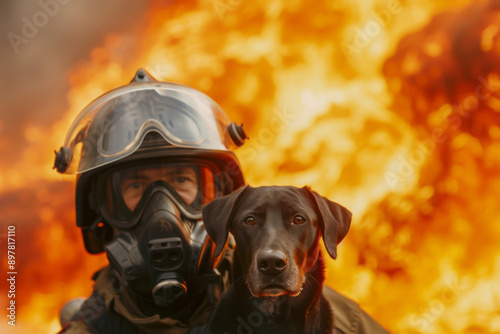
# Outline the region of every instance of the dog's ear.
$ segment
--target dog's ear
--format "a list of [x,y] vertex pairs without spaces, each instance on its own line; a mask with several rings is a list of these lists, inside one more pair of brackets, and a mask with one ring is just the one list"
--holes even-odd
[[334,259],[336,259],[337,253],[337,245],[341,242],[348,232],[350,226],[352,214],[349,210],[337,203],[333,202],[311,190],[309,187],[304,187],[312,196],[318,208],[319,222],[322,235],[326,248],[330,256]]
[[233,192],[229,195],[215,199],[205,206],[202,211],[203,220],[207,233],[214,242],[216,246],[214,255],[215,257],[219,256],[225,247],[228,236],[229,224],[233,214],[233,210],[238,200],[249,186],[244,186]]

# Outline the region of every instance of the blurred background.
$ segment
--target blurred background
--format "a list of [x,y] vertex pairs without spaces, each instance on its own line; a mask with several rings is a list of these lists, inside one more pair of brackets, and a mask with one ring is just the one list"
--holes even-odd
[[[58,175],[52,168],[55,150],[62,146],[69,123],[84,106],[102,93],[129,82],[138,68],[142,66],[158,78],[188,85],[203,91],[219,103],[234,122],[243,123],[251,140],[237,152],[250,185],[308,185],[321,194],[348,207],[354,214],[352,227],[339,250],[338,260],[327,262],[327,284],[353,299],[392,333],[500,333],[500,204],[500,1],[470,0],[342,0],[315,2],[300,0],[101,1],[93,0],[5,0],[0,2],[0,249],[2,262],[1,333],[55,333],[59,330],[58,311],[70,299],[91,294],[91,274],[107,263],[105,255],[87,255],[74,219],[74,178]],[[7,324],[7,226],[16,227],[16,328]]]

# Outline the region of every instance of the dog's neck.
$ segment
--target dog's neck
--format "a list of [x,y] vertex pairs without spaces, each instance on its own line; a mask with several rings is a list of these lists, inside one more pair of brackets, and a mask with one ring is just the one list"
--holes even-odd
[[[318,312],[311,312],[319,307],[319,299],[321,295],[324,278],[324,260],[320,251],[314,267],[310,271],[306,273],[306,279],[301,292],[298,296],[293,297],[287,295],[274,298],[264,297],[253,297],[245,284],[240,284],[238,288],[243,295],[249,300],[253,310],[259,312],[265,320],[264,326],[270,329],[283,325],[283,315],[292,315],[295,320],[294,325],[299,328],[304,329],[304,332],[308,332],[307,328],[313,326],[319,319],[311,319],[309,314],[318,314]],[[235,263],[235,278],[242,277],[238,270],[240,265]]]

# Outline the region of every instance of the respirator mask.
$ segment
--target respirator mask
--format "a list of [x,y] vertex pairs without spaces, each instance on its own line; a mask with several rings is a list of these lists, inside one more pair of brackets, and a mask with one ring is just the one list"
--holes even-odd
[[156,305],[166,307],[186,297],[191,293],[199,292],[206,284],[207,278],[213,278],[216,259],[213,258],[213,244],[206,232],[201,217],[201,207],[216,197],[216,190],[213,169],[201,164],[191,163],[162,163],[158,164],[139,165],[107,171],[98,180],[98,193],[99,210],[105,222],[114,228],[115,236],[104,248],[114,274],[140,298],[151,300]]

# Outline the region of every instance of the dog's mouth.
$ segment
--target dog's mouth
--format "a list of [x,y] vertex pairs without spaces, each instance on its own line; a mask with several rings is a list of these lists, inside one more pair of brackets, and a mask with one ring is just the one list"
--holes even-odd
[[292,263],[286,270],[275,276],[269,275],[265,275],[255,266],[251,266],[249,273],[246,277],[246,284],[250,292],[253,297],[260,297],[271,298],[285,296],[295,297],[300,294],[305,281],[305,277],[297,266]]
[[302,289],[298,291],[292,291],[288,289],[281,285],[272,283],[274,284],[271,284],[267,285],[260,290],[260,292],[255,294],[253,292],[254,297],[263,297],[268,298],[273,300],[283,296],[290,296],[294,297],[298,295],[299,295]]
[[276,297],[281,296],[287,294],[288,291],[282,286],[278,284],[269,284],[262,289],[262,296],[267,297]]

